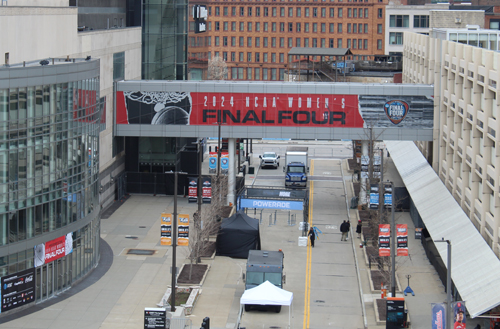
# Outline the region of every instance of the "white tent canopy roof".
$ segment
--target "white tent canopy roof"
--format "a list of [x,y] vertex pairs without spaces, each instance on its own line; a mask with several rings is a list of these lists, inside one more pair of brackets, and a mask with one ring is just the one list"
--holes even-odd
[[[403,181],[430,235],[433,240],[450,240],[452,247],[452,279],[470,314],[473,318],[478,316],[500,304],[500,262],[478,231],[431,167],[413,142],[407,142],[385,141],[386,146]],[[436,247],[446,266],[447,266],[447,243],[435,243]]]
[[282,289],[267,281],[258,286],[247,290],[244,292],[240,300],[240,304],[244,305],[248,304],[253,305],[275,305],[290,306],[293,300],[293,293]]

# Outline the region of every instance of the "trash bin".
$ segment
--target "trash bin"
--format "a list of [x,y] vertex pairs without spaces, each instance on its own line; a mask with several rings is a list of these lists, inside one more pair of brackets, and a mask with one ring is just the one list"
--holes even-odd
[[255,173],[255,167],[251,166],[249,166],[248,170],[248,174],[252,174],[251,175]]
[[351,200],[351,204],[350,208],[352,209],[356,209],[358,205],[358,197],[352,197]]

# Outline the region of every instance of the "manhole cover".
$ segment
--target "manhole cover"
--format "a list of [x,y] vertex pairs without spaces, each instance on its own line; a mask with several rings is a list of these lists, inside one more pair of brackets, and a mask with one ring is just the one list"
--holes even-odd
[[155,250],[151,250],[137,249],[129,249],[127,253],[127,254],[134,255],[153,255],[155,252]]

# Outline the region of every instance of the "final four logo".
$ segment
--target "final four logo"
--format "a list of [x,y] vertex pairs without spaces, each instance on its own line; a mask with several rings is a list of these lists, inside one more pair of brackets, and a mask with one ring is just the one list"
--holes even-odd
[[409,111],[409,106],[406,102],[398,100],[394,100],[387,102],[384,106],[384,110],[386,114],[392,123],[396,125],[403,121]]

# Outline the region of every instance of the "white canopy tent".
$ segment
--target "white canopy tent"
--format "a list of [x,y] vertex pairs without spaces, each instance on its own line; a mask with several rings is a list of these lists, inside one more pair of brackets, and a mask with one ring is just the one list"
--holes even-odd
[[248,304],[251,305],[272,305],[289,306],[289,328],[290,326],[291,309],[293,298],[293,293],[285,290],[281,289],[268,281],[265,282],[256,287],[246,290],[243,294],[240,300],[241,310],[244,305]]

